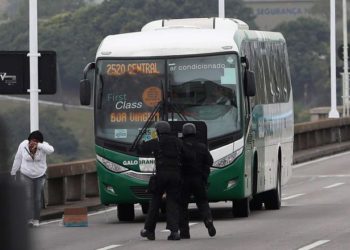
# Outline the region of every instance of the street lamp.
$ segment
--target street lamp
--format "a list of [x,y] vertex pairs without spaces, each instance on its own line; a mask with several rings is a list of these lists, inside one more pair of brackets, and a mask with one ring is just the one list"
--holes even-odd
[[38,103],[40,89],[39,91],[38,87],[38,58],[40,55],[38,52],[38,47],[37,14],[37,0],[29,0],[29,51],[28,56],[30,60],[30,88],[28,91],[30,94],[30,131],[34,131],[39,129],[39,110]]
[[339,114],[337,110],[336,97],[336,45],[335,47],[336,41],[336,35],[335,8],[335,0],[330,0],[330,53],[331,81],[331,109],[328,116],[330,118],[339,118]]

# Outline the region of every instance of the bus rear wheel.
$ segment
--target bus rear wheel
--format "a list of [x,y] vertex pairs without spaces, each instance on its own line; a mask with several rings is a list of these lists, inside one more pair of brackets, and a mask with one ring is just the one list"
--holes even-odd
[[235,200],[232,203],[233,207],[232,208],[233,216],[236,217],[248,217],[250,214],[250,205],[249,198],[243,198],[245,199]]
[[134,204],[118,204],[118,217],[119,221],[133,221],[135,217]]
[[264,201],[265,209],[272,210],[276,210],[280,209],[281,205],[281,162],[279,159],[278,164],[278,169],[277,173],[276,188],[267,192],[266,192]]
[[263,206],[263,202],[261,197],[257,195],[255,195],[253,199],[250,202],[250,207],[251,211],[256,210],[262,210]]

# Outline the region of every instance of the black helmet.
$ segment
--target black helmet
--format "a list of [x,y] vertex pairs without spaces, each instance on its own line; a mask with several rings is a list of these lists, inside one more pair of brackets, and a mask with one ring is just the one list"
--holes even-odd
[[183,136],[194,135],[196,134],[196,128],[194,124],[192,123],[187,123],[183,125],[182,132]]
[[169,134],[171,131],[170,124],[166,121],[160,121],[155,124],[155,127],[158,134]]

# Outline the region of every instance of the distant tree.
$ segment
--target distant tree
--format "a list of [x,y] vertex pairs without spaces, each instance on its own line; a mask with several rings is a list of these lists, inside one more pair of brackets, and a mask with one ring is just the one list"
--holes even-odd
[[[85,5],[85,0],[54,0],[56,1],[48,0],[37,0],[38,16],[40,18],[45,18],[53,16],[60,13],[70,11],[74,11]],[[28,18],[29,14],[29,0],[11,0],[9,5],[9,9],[11,9],[15,18]]]
[[[118,0],[106,1],[99,5],[87,6],[80,8],[74,12],[62,12],[62,6],[58,8],[57,15],[48,20],[41,20],[38,27],[39,37],[39,50],[55,50],[57,53],[57,57],[63,85],[63,91],[71,97],[71,100],[78,100],[78,83],[81,77],[82,70],[87,63],[93,60],[97,49],[103,38],[108,35],[140,30],[143,25],[151,20],[173,18],[208,17],[218,16],[218,6],[217,1],[209,0],[195,1],[197,0],[149,0],[145,1],[135,0]],[[0,26],[0,47],[3,50],[28,50],[28,18],[19,18],[14,21]],[[242,0],[226,0],[226,16],[240,19],[247,22],[251,27],[255,27],[253,11],[245,6]],[[59,1],[43,0],[38,0],[39,7],[42,8],[47,5],[47,15],[53,12],[48,10],[54,7]],[[73,9],[78,6],[81,0],[63,0],[60,2],[67,3],[72,2],[68,10]],[[28,11],[27,10],[21,16],[25,16]],[[44,4],[40,7],[40,3]]]
[[329,72],[329,31],[328,24],[319,20],[310,18],[300,18],[295,21],[281,24],[274,29],[284,34],[287,43],[292,81],[295,102],[301,103],[304,107],[313,107],[323,105],[329,105],[329,91],[330,87]]
[[[52,159],[58,159],[68,161],[77,159],[78,142],[71,130],[62,126],[62,119],[57,115],[57,111],[53,109],[47,109],[40,112],[40,130],[44,134],[44,139],[54,146],[55,152],[53,155],[49,157],[49,164]],[[19,143],[26,139],[30,133],[28,124],[30,124],[29,117],[29,108],[26,109],[20,108],[14,110],[9,113],[6,113],[3,118],[3,124],[7,129],[6,133],[8,154],[7,153],[11,165]]]
[[[314,5],[311,9],[311,13],[324,17],[327,20],[329,20],[330,14],[330,0],[319,0],[315,1]],[[339,18],[341,18],[342,14],[342,1],[335,1],[336,5],[336,16]]]

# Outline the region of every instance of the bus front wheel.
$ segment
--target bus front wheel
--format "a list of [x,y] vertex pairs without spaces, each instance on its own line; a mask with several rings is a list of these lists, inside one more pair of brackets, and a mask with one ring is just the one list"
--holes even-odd
[[117,205],[118,209],[118,217],[119,221],[133,221],[135,217],[134,204],[119,204]]
[[250,205],[249,198],[243,198],[245,199],[235,200],[232,202],[232,206],[233,204],[232,210],[234,217],[248,217],[250,214]]

